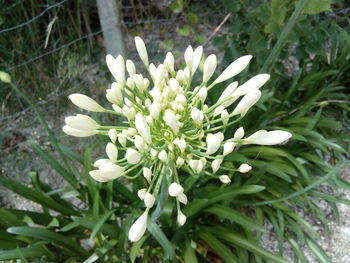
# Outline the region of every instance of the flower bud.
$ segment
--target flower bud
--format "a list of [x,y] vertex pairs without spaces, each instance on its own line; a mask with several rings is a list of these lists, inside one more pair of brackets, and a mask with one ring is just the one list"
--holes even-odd
[[230,178],[226,175],[223,175],[219,176],[219,179],[222,183],[227,184],[231,182]]
[[146,145],[144,140],[141,136],[137,135],[135,135],[134,142],[135,147],[137,148],[140,153],[141,151],[141,153],[145,151]]
[[118,155],[118,150],[115,144],[114,144],[110,142],[109,142],[106,147],[106,153],[111,162],[115,163],[117,161]]
[[214,82],[215,83],[220,83],[229,79],[233,77],[238,74],[246,68],[252,58],[252,56],[250,55],[245,55],[247,56],[243,56],[237,59],[228,66],[219,76]]
[[262,130],[260,130],[243,140],[243,144],[247,144],[268,145],[274,145],[282,143],[288,140],[292,137],[292,134],[288,132],[280,130],[268,131]]
[[241,127],[239,129],[238,128],[234,134],[234,139],[239,140],[243,138],[245,133],[244,129],[245,128]]
[[176,80],[177,80],[179,84],[185,84],[186,82],[186,78],[185,74],[183,70],[178,70],[176,76]]
[[65,118],[65,123],[69,126],[73,128],[78,130],[89,131],[93,131],[99,128],[100,126],[97,122],[90,117],[86,115],[77,114],[76,116],[70,116]]
[[169,83],[169,87],[171,91],[172,92],[176,94],[178,93],[179,89],[179,84],[177,80],[173,78],[170,78]]
[[218,100],[218,104],[219,103],[223,101],[229,97],[232,96],[233,93],[236,89],[238,85],[238,82],[236,81],[232,83],[225,88],[225,89],[222,93]]
[[161,105],[156,101],[154,101],[149,107],[150,114],[153,119],[156,120],[158,119],[161,109]]
[[148,193],[146,193],[144,197],[144,202],[147,208],[152,208],[154,204],[155,200],[155,198],[152,194]]
[[157,69],[156,75],[155,78],[155,86],[160,86],[161,82],[163,81],[165,77],[166,71],[163,65],[161,64],[160,64]]
[[122,113],[127,119],[132,120],[134,119],[136,111],[135,111],[133,107],[129,107],[125,105],[124,105],[122,109]]
[[185,215],[180,211],[178,211],[177,220],[178,224],[181,226],[182,226],[186,223],[186,219],[187,219]]
[[118,141],[124,148],[126,145],[126,136],[123,134],[118,134],[118,135],[117,139],[118,137]]
[[112,180],[112,179],[116,179],[120,177],[122,174],[124,170],[124,168],[120,166],[110,162],[108,162],[100,165],[99,170],[101,177]]
[[233,94],[233,96],[243,96],[250,92],[250,91],[254,89],[258,89],[264,85],[270,78],[270,75],[268,74],[260,74],[253,77],[237,88]]
[[112,142],[113,143],[115,143],[118,135],[116,130],[115,129],[111,129],[108,131],[108,135],[110,139]]
[[111,162],[110,159],[102,158],[104,159],[98,159],[98,160],[94,162],[93,166],[97,168],[99,168],[102,164],[106,163]]
[[143,170],[143,175],[148,182],[150,182],[152,176],[152,172],[150,168],[146,167],[144,167]]
[[202,87],[202,89],[201,87],[198,93],[198,96],[200,100],[204,103],[205,99],[206,100],[208,92],[207,93],[207,89],[206,87]]
[[174,71],[174,57],[172,53],[170,52],[169,51],[166,55],[164,62],[164,65],[167,71],[171,73],[175,72]]
[[147,192],[147,189],[145,188],[141,188],[143,189],[138,190],[137,194],[140,199],[143,200],[144,200],[145,196]]
[[120,87],[123,87],[125,84],[125,63],[123,57],[120,55],[118,55],[116,59],[111,55],[109,53],[106,57],[106,62],[109,69],[115,79]]
[[187,196],[183,193],[182,193],[177,197],[179,201],[179,202],[183,203],[185,206],[188,202]]
[[216,55],[212,54],[211,55],[207,57],[204,63],[203,70],[203,83],[206,83],[212,76],[215,71],[217,64],[217,60]]
[[112,107],[115,112],[119,114],[122,114],[122,110],[118,105],[114,104],[112,104]]
[[132,148],[128,148],[126,152],[125,157],[130,164],[136,164],[140,162],[141,158],[141,154],[139,152]]
[[200,63],[202,56],[203,52],[203,48],[202,46],[198,46],[194,51],[193,53],[193,57],[192,70],[190,67],[192,75],[195,73]]
[[233,151],[235,147],[235,143],[230,141],[229,141],[225,143],[223,149],[223,155],[225,156],[229,154]]
[[184,163],[184,159],[180,157],[178,157],[176,161],[176,163],[177,167],[181,167]]
[[206,138],[207,147],[206,154],[212,154],[216,152],[219,149],[224,138],[224,136],[222,132],[219,132],[215,134],[209,133]]
[[161,150],[158,155],[158,159],[161,161],[165,162],[167,159],[167,152],[165,150]]
[[244,163],[243,165],[242,163],[238,169],[238,171],[242,173],[246,173],[248,172],[253,168],[249,165]]
[[224,110],[226,108],[222,105],[221,105],[217,107],[216,107],[213,114],[214,117],[221,114]]
[[191,117],[194,122],[198,124],[201,124],[204,118],[204,113],[200,110],[194,107],[193,109],[192,107],[191,113]]
[[260,90],[254,89],[244,96],[238,104],[232,113],[232,115],[237,115],[239,114],[243,117],[252,106],[260,99],[261,95],[261,94]]
[[8,73],[1,71],[0,72],[0,81],[6,83],[11,83],[11,77]]
[[190,44],[185,51],[184,56],[186,64],[189,69],[192,69],[193,61],[193,49]]
[[154,157],[157,157],[158,153],[158,151],[152,148],[151,147],[150,153],[151,151],[151,155]]
[[136,72],[136,68],[134,62],[131,60],[127,60],[126,63],[126,68],[129,75],[131,78]]
[[63,132],[69,135],[77,137],[86,137],[91,136],[97,134],[97,131],[87,131],[75,129],[67,125],[64,125],[62,129],[63,129]]
[[137,113],[135,119],[135,125],[138,132],[144,139],[148,144],[150,144],[152,143],[150,131],[149,125],[147,123],[144,117],[141,113]]
[[212,167],[211,165],[213,172],[214,173],[216,173],[219,169],[223,160],[224,159],[215,159],[212,163]]
[[69,95],[69,98],[73,104],[79,107],[79,108],[94,112],[104,112],[104,108],[97,103],[96,101],[85,95],[76,93],[74,94]]
[[108,180],[108,179],[101,177],[99,170],[93,170],[89,172],[90,176],[95,180],[99,182],[107,182]]
[[184,152],[186,148],[187,145],[185,140],[182,138],[177,142],[178,147],[182,153],[183,152]]
[[170,110],[170,109],[166,109],[164,114],[163,119],[170,128],[176,133],[180,132],[179,131],[179,124],[177,120],[176,116],[173,111]]
[[229,119],[228,117],[229,115],[228,111],[226,109],[222,111],[221,116],[223,124],[226,125],[228,123]]
[[147,50],[145,46],[144,41],[139,37],[135,37],[135,43],[137,51],[141,59],[147,68],[148,68],[148,57]]
[[168,191],[169,195],[173,197],[177,197],[181,194],[183,193],[184,189],[182,186],[174,182],[169,186]]
[[146,210],[133,224],[130,229],[128,235],[129,239],[131,242],[135,242],[141,239],[141,238],[144,234],[146,230],[147,224],[148,210]]

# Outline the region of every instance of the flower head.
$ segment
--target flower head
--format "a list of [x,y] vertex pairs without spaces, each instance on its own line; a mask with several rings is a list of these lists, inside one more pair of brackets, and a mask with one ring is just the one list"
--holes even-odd
[[[65,119],[66,124],[63,128],[64,132],[72,136],[83,137],[99,134],[108,136],[110,140],[106,147],[106,158],[99,159],[94,164],[95,169],[90,172],[91,177],[101,183],[116,179],[123,176],[130,178],[142,177],[146,186],[136,192],[147,209],[133,224],[129,232],[129,239],[134,242],[139,240],[146,230],[148,212],[157,204],[160,186],[164,183],[169,183],[168,193],[176,202],[178,224],[182,226],[186,221],[186,216],[180,211],[180,204],[187,205],[186,189],[181,184],[184,179],[177,170],[182,170],[195,176],[210,174],[224,184],[230,183],[231,175],[216,175],[233,171],[248,173],[253,168],[248,164],[243,164],[236,169],[225,167],[225,159],[233,151],[246,144],[272,145],[286,142],[292,135],[285,131],[269,131],[261,130],[245,138],[245,130],[238,126],[239,122],[259,99],[261,95],[260,89],[270,77],[267,73],[253,77],[241,85],[236,80],[229,83],[217,101],[211,106],[206,103],[209,92],[218,84],[230,79],[244,70],[252,59],[251,55],[240,57],[231,64],[213,81],[213,76],[217,67],[217,58],[213,54],[204,59],[201,83],[194,83],[194,75],[198,73],[198,68],[203,56],[203,48],[200,46],[196,48],[188,47],[184,55],[186,67],[176,70],[173,53],[167,53],[163,64],[156,65],[150,62],[145,44],[141,38],[135,37],[136,48],[143,63],[149,73],[150,79],[137,72],[137,66],[130,60],[126,60],[121,56],[115,57],[107,54],[106,61],[115,81],[106,92],[106,99],[112,104],[110,109],[106,109],[90,98],[81,94],[73,94],[68,97],[77,106],[88,111],[108,113],[123,117],[125,126],[103,126],[88,116],[79,114]],[[225,137],[224,133],[231,125],[237,125],[235,134]],[[163,180],[164,173],[168,175],[167,180]]]

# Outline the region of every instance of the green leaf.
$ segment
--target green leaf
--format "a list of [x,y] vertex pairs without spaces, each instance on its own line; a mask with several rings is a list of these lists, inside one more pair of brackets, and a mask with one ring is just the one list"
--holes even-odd
[[332,263],[331,259],[327,256],[323,249],[315,242],[310,238],[307,238],[306,241],[307,244],[310,249],[317,258],[318,259],[320,263]]
[[230,220],[231,222],[235,222],[245,227],[250,230],[255,230],[263,232],[267,231],[264,227],[258,224],[251,218],[242,214],[242,212],[233,209],[222,205],[216,204],[205,210],[205,211],[213,214],[216,215],[221,218]]
[[10,250],[0,250],[0,260],[23,259],[21,258],[24,258],[41,257],[46,254],[46,250],[41,247],[39,247],[35,246],[37,247],[19,248],[18,248]]
[[225,8],[230,12],[235,13],[239,11],[241,7],[239,2],[238,1],[230,0],[224,0],[224,4],[223,2]]
[[304,8],[303,11],[304,14],[317,14],[322,12],[327,11],[331,9],[331,0],[308,0],[307,3]]
[[[114,238],[118,238],[120,233],[119,228],[115,225],[105,223],[100,227],[100,231],[105,234]],[[91,230],[94,229],[95,225],[96,225],[96,221],[85,217],[82,217],[72,216],[73,221],[79,223],[79,225],[80,225]]]
[[288,2],[284,0],[272,0],[271,3],[271,19],[275,22],[280,25],[284,25],[283,24],[287,11],[287,4]]
[[0,226],[4,227],[2,228],[7,228],[13,226],[20,226],[24,224],[18,217],[11,212],[11,210],[5,210],[5,209],[0,207]]
[[196,234],[196,236],[200,239],[201,239],[207,243],[212,249],[216,251],[219,256],[221,256],[224,261],[228,263],[236,263],[240,262],[238,259],[231,251],[228,247],[212,235],[206,231],[201,231]]
[[147,228],[148,230],[151,234],[158,242],[163,248],[167,256],[168,257],[172,260],[176,259],[175,258],[175,253],[173,245],[168,239],[157,224],[149,217],[148,220]]
[[106,220],[108,220],[111,215],[115,212],[115,209],[112,210],[107,212],[103,215],[100,218],[96,223],[94,227],[90,236],[91,240],[92,238],[93,240],[98,233],[102,227]]
[[198,261],[196,255],[195,250],[191,245],[191,240],[190,242],[187,238],[185,242],[184,257],[184,262],[189,263],[198,263]]
[[148,237],[148,235],[147,235],[145,236],[144,236],[138,241],[134,243],[133,244],[131,248],[130,255],[130,259],[132,263],[134,263],[141,247]]
[[11,227],[7,229],[7,232],[12,234],[31,237],[34,238],[51,242],[58,244],[71,249],[71,251],[75,251],[84,256],[86,256],[88,253],[83,249],[74,241],[66,236],[57,233],[46,229],[34,227],[21,226],[19,227]]

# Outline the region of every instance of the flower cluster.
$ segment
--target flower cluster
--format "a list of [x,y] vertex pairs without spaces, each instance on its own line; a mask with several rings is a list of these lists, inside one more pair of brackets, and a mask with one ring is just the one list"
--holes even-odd
[[[146,207],[145,211],[134,223],[129,231],[129,239],[134,242],[140,239],[145,232],[149,210],[156,204],[162,182],[167,182],[169,196],[175,198],[177,211],[177,221],[180,226],[186,223],[186,216],[182,213],[180,204],[187,205],[187,197],[180,181],[180,170],[195,176],[201,174],[213,176],[225,184],[230,183],[230,177],[225,171],[249,172],[252,168],[249,164],[244,163],[235,169],[226,169],[222,164],[224,158],[238,146],[248,144],[273,145],[285,142],[292,136],[289,132],[278,130],[272,131],[260,130],[247,137],[243,127],[238,128],[232,138],[225,138],[223,131],[228,127],[238,123],[261,96],[260,88],[271,78],[268,74],[259,74],[240,85],[235,81],[228,85],[216,102],[211,106],[206,104],[207,93],[216,85],[232,78],[246,68],[252,58],[251,55],[242,56],[230,64],[217,78],[210,82],[217,67],[217,57],[213,54],[204,59],[201,45],[195,49],[190,46],[185,50],[184,57],[186,66],[182,69],[175,69],[174,57],[171,52],[167,53],[163,63],[157,66],[149,62],[147,51],[142,38],[135,37],[137,51],[148,72],[150,79],[137,73],[135,64],[130,60],[126,60],[120,55],[115,58],[108,54],[106,58],[107,65],[115,80],[106,92],[106,98],[112,105],[113,110],[104,108],[91,98],[81,94],[73,94],[69,96],[73,104],[87,111],[108,113],[120,116],[126,119],[124,126],[103,126],[88,116],[79,114],[75,116],[66,117],[63,131],[71,136],[82,137],[100,134],[109,136],[110,141],[106,146],[106,158],[97,160],[94,164],[95,169],[90,172],[91,177],[100,182],[106,182],[123,176],[131,179],[142,175],[145,180],[145,188],[140,189],[137,194]],[[203,59],[202,80],[193,90],[193,76],[197,71]],[[228,112],[228,106],[237,103],[232,112]],[[119,151],[123,155],[119,159]],[[168,177],[164,181],[163,176]]]

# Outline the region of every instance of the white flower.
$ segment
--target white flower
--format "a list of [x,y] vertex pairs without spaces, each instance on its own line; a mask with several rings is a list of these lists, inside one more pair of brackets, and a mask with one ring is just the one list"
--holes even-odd
[[194,122],[198,124],[201,124],[204,118],[204,114],[203,111],[199,110],[198,108],[194,107],[193,109],[192,107],[191,113],[191,117]]
[[80,130],[89,131],[93,131],[99,128],[100,126],[97,122],[90,117],[86,115],[77,114],[76,116],[70,116],[65,118],[65,123],[69,126],[75,129]]
[[[233,98],[234,99],[232,94],[233,94],[236,89],[238,85],[238,82],[236,81],[226,87],[226,88],[222,93],[217,102],[218,103],[225,101],[223,104],[226,107],[230,106],[233,102]],[[232,97],[230,100],[228,100],[226,99],[230,97]]]
[[120,177],[122,174],[124,170],[122,166],[121,168],[120,166],[110,162],[108,162],[100,165],[99,170],[101,177],[112,180],[112,179],[116,179]]
[[170,184],[169,189],[168,187],[168,192],[170,196],[174,197],[178,197],[179,195],[183,193],[184,189],[182,186],[174,182],[175,183]]
[[206,138],[207,147],[206,154],[210,154],[209,155],[214,153],[219,149],[224,138],[224,136],[222,132],[219,132],[215,134],[209,133]]
[[106,147],[106,153],[111,162],[116,162],[118,157],[118,151],[117,147],[113,143],[109,142]]
[[230,141],[226,142],[225,143],[223,149],[224,149],[223,154],[225,156],[229,154],[233,151],[235,147],[235,143]]
[[75,129],[67,125],[64,125],[62,129],[66,134],[77,137],[86,137],[94,135],[98,134],[97,133],[97,131],[91,131],[81,130]]
[[213,114],[214,117],[221,114],[224,110],[226,108],[222,105],[221,105],[217,107],[216,107]]
[[157,120],[159,116],[161,109],[161,104],[156,101],[154,101],[149,107],[150,114],[153,119]]
[[149,182],[151,181],[152,173],[151,169],[147,167],[144,167],[143,170],[143,175],[145,179]]
[[252,58],[252,56],[251,55],[247,55],[239,58],[230,64],[219,76],[214,82],[216,83],[220,83],[224,81],[233,77],[238,74],[247,67],[247,66]]
[[223,161],[223,159],[215,159],[212,163],[212,167],[213,173],[215,173],[219,170],[220,166]]
[[79,108],[94,112],[104,112],[104,108],[97,103],[96,101],[85,95],[76,93],[77,94],[73,94],[69,95],[69,99],[71,100],[73,104],[79,107]]
[[180,202],[186,205],[188,201],[187,196],[183,193],[182,193],[177,196],[177,197],[179,201]]
[[167,109],[164,114],[163,119],[170,128],[174,130],[175,133],[178,133],[179,131],[179,124],[177,120],[177,118],[173,111],[169,109]]
[[292,137],[292,134],[288,132],[280,130],[268,131],[263,130],[259,130],[250,136],[246,138],[243,140],[243,144],[247,144],[268,145],[274,145],[282,143],[288,140]]
[[147,50],[143,41],[140,37],[135,37],[135,43],[137,51],[141,59],[145,65],[147,68],[148,66],[148,57]]
[[140,162],[141,158],[141,154],[136,150],[132,148],[128,148],[125,155],[126,160],[131,164],[136,164]]
[[145,188],[141,188],[143,189],[139,189],[137,193],[138,197],[142,200],[144,200],[145,196],[147,192],[147,189]]
[[108,101],[114,104],[115,104],[119,105],[123,103],[123,97],[122,92],[120,86],[115,82],[113,82],[110,89],[107,89],[106,93],[106,97]]
[[231,182],[230,178],[226,175],[223,175],[219,176],[219,179],[222,183],[227,184]]
[[183,158],[182,157],[178,157],[176,161],[176,165],[179,167],[182,167],[180,166],[184,165],[184,163],[185,163]]
[[125,63],[123,57],[120,55],[118,55],[116,59],[111,55],[109,53],[106,57],[106,62],[109,69],[113,76],[116,80],[118,84],[122,87],[125,85]]
[[172,53],[170,52],[169,51],[166,55],[164,62],[164,65],[167,71],[171,72],[170,73],[174,72],[174,57]]
[[126,68],[129,75],[131,78],[135,73],[136,75],[136,69],[135,65],[132,60],[127,60],[126,63]]
[[203,70],[203,83],[206,83],[211,77],[215,71],[217,64],[217,60],[216,55],[212,54],[209,56],[208,56],[204,63]]
[[141,136],[137,135],[135,135],[134,140],[134,144],[136,148],[137,148],[140,153],[141,151],[141,153],[145,151],[146,147],[146,144],[144,140]]
[[144,139],[148,144],[151,144],[152,142],[149,125],[147,123],[144,117],[141,113],[137,113],[135,117],[135,125],[138,132]]
[[208,92],[207,93],[207,88],[205,87],[201,87],[198,93],[198,95],[199,99],[203,102],[206,100]]
[[147,210],[134,222],[129,231],[128,237],[131,242],[135,242],[141,239],[141,238],[144,234],[146,230],[147,224],[148,210]]
[[239,128],[239,130],[238,128],[234,134],[234,139],[239,140],[243,138],[245,134],[244,128],[242,127]]
[[203,47],[201,46],[199,46],[194,50],[193,55],[192,70],[190,67],[192,75],[195,73],[200,63],[202,57],[203,51]]
[[181,226],[182,226],[186,223],[186,219],[187,219],[185,215],[180,211],[178,211],[177,220],[178,224]]
[[100,159],[94,162],[93,166],[97,168],[99,168],[102,164],[107,163],[112,161],[109,159],[102,158],[104,159]]
[[167,152],[165,150],[161,150],[158,155],[158,159],[161,161],[165,162],[167,159]]
[[11,77],[8,73],[1,71],[0,72],[0,81],[4,82],[5,83],[11,83]]
[[93,170],[89,172],[90,176],[95,180],[99,182],[107,182],[108,180],[108,179],[101,176],[99,170]]
[[236,115],[240,114],[243,117],[252,106],[260,99],[261,95],[261,94],[260,90],[256,89],[254,89],[244,96],[238,104],[232,113],[232,115]]
[[264,85],[270,78],[270,75],[268,74],[260,74],[253,77],[237,88],[237,89],[233,94],[233,96],[242,96],[248,93],[252,90],[254,89],[258,89]]
[[192,70],[193,60],[193,48],[189,45],[185,51],[184,56],[187,67]]
[[147,192],[144,197],[144,202],[147,208],[152,208],[155,202],[155,197],[151,194]]
[[227,110],[226,109],[221,112],[221,116],[223,124],[227,125],[226,124],[228,123],[229,117],[228,119],[229,114]]
[[133,120],[135,116],[136,113],[134,108],[133,107],[129,107],[126,105],[124,105],[122,109],[122,112],[124,116],[130,120]]
[[113,143],[115,143],[118,135],[116,130],[115,129],[111,129],[108,131],[108,135],[110,139]]
[[238,171],[242,173],[246,173],[250,171],[252,168],[251,166],[245,163],[243,165],[242,163],[238,169]]

